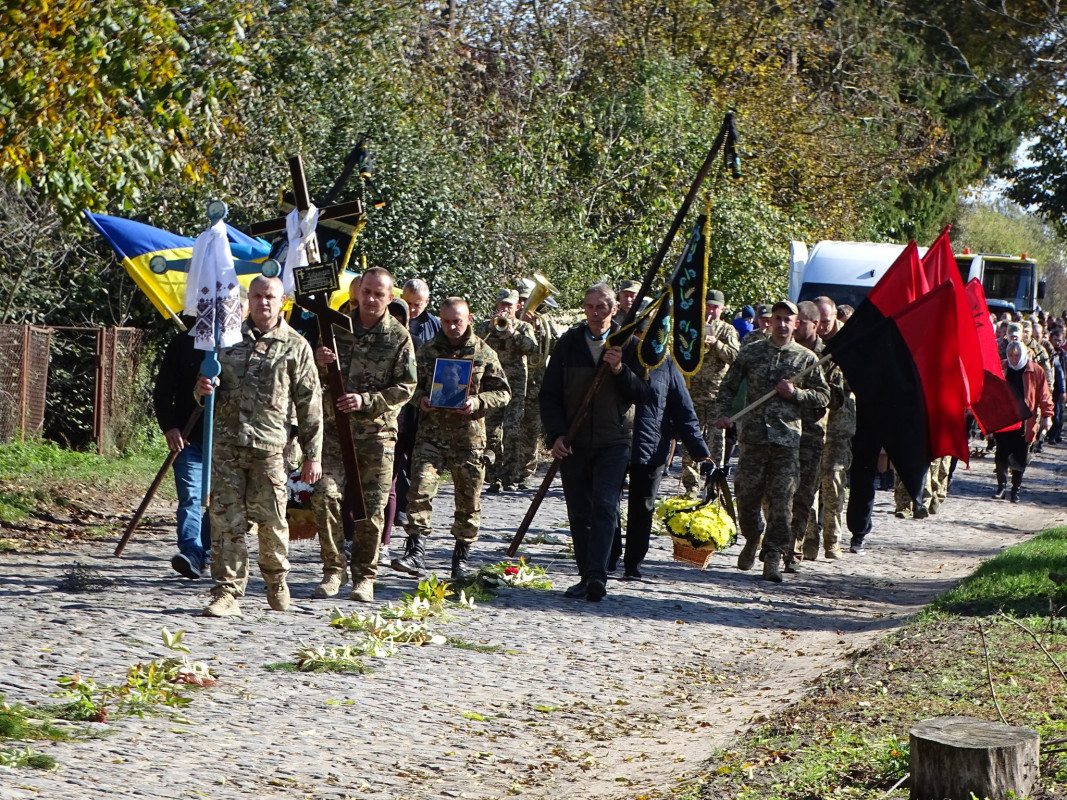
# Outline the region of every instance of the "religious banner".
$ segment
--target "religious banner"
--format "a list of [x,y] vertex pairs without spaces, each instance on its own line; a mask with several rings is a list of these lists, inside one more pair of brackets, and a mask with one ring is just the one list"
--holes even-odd
[[694,225],[689,239],[682,253],[671,283],[673,298],[673,356],[680,371],[687,376],[697,373],[701,365],[704,351],[703,343],[704,327],[704,303],[707,287],[707,253],[708,215],[701,215]]
[[656,369],[666,358],[670,349],[672,320],[672,291],[668,288],[649,307],[645,314],[651,316],[651,321],[645,329],[638,348],[638,357],[640,364],[650,371]]

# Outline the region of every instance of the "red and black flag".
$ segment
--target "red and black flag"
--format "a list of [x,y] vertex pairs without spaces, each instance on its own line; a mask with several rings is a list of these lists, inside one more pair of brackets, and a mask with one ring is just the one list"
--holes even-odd
[[962,277],[950,244],[948,233],[951,228],[947,225],[921,260],[930,286],[935,287],[947,280],[952,283],[959,327],[956,335],[965,382],[966,401],[968,405],[981,398],[984,375],[982,355],[971,306],[968,300]]
[[1021,394],[1005,380],[994,329],[991,321],[983,287],[976,277],[966,284],[965,291],[970,306],[978,337],[984,374],[981,396],[977,400],[972,399],[971,410],[984,434],[1015,427],[1033,415]]
[[[912,243],[856,310],[856,314],[827,345],[857,397],[858,425],[865,428],[859,436],[884,448],[911,497],[920,497],[925,475],[934,457],[952,454],[967,461],[968,453],[965,419],[966,404],[960,361],[956,296],[949,280],[929,291]],[[877,458],[877,451],[855,454],[857,458]]]

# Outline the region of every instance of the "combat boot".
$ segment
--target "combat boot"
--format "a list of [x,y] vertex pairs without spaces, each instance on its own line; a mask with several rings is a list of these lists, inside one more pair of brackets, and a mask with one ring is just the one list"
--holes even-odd
[[314,591],[313,598],[327,598],[336,596],[339,592],[341,587],[347,583],[347,577],[344,573],[332,572],[324,576],[318,587]]
[[242,616],[237,597],[225,589],[214,589],[212,592],[212,602],[202,611],[202,616],[209,617]]
[[374,597],[373,588],[373,580],[366,578],[362,578],[354,581],[354,585],[350,595],[350,600],[361,602],[373,602]]
[[749,570],[754,565],[759,545],[759,541],[761,537],[758,536],[746,539],[744,547],[738,557],[737,568],[741,570]]
[[392,560],[391,566],[394,570],[412,575],[417,578],[425,577],[425,544],[424,537],[418,534],[409,534],[405,544],[404,554]]
[[290,610],[290,592],[284,577],[279,579],[273,579],[267,583],[266,594],[269,607],[273,610],[282,612]]
[[464,580],[471,576],[472,572],[469,568],[468,561],[471,545],[469,542],[456,540],[452,556],[451,569],[451,578],[455,581],[459,581]]
[[769,581],[777,583],[781,583],[783,580],[781,569],[781,558],[779,554],[775,553],[767,553],[764,558],[762,575],[763,579]]

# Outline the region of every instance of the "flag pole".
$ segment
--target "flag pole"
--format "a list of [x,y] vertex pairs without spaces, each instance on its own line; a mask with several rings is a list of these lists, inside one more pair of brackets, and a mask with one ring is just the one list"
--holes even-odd
[[[735,422],[742,417],[765,403],[777,395],[777,390],[771,390],[743,408],[735,414],[728,415],[731,422]],[[832,354],[827,354],[817,361],[811,364],[789,379],[790,382],[794,382],[808,375],[817,367],[821,366],[832,358]]]
[[[728,112],[712,145],[700,169],[694,179],[662,243],[653,258],[645,275],[640,289],[621,326],[622,331],[632,323],[638,312],[641,299],[649,294],[658,272],[702,185],[721,151],[736,177],[740,176],[738,171],[736,145],[738,140],[733,113]],[[514,557],[555,477],[562,459],[554,458],[507,550],[508,557]],[[564,443],[569,444],[577,434],[587,415],[592,402],[611,368],[602,360],[579,406],[574,419],[564,438]],[[612,345],[625,345],[629,338],[628,332],[619,342],[608,341]]]

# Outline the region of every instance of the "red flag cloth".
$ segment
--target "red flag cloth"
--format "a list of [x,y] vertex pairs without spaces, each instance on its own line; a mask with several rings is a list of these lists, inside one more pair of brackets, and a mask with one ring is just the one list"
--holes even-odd
[[961,275],[947,235],[951,227],[946,226],[922,259],[922,265],[931,287],[937,287],[945,281],[951,281],[954,292],[957,326],[956,331],[945,330],[945,334],[956,340],[965,382],[965,398],[967,405],[981,397],[984,369],[981,349],[977,332]]
[[928,292],[932,287],[923,268],[915,241],[911,240],[892,265],[867,295],[866,299],[873,303],[884,316],[888,316]]
[[[957,332],[961,328],[957,311],[957,294],[954,284],[947,280],[925,295],[892,315],[892,319],[906,344],[917,369],[926,412],[931,458],[953,455],[968,463],[969,452],[965,421],[967,404]],[[964,321],[970,326],[971,317],[969,307]]]
[[972,401],[971,410],[985,436],[992,432],[1021,427],[1021,423],[1032,415],[1020,393],[1005,380],[993,325],[991,321],[983,287],[976,277],[966,284],[965,290],[975,323],[985,372],[981,397]]

